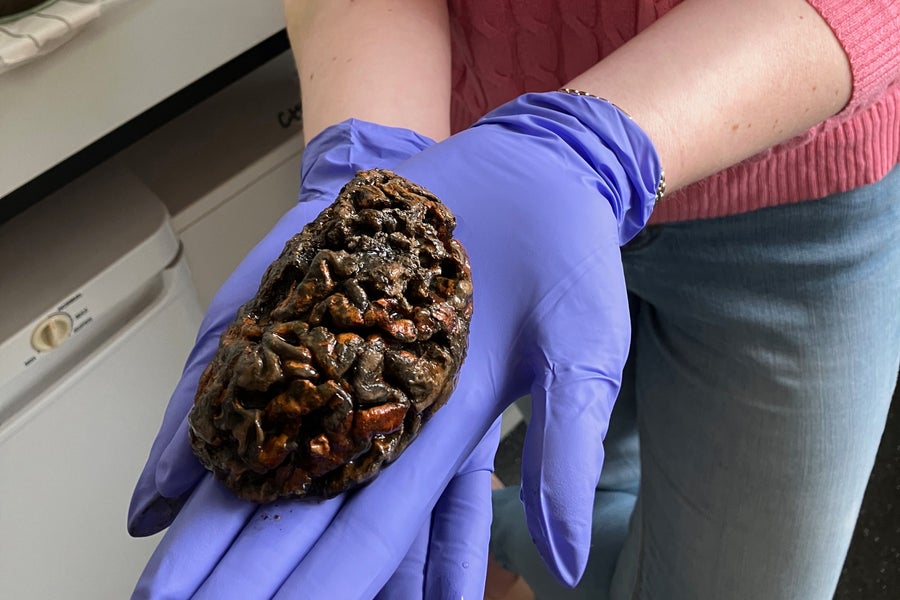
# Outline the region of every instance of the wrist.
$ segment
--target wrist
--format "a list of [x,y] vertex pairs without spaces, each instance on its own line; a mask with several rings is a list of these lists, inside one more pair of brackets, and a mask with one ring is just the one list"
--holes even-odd
[[375,168],[392,169],[405,160],[434,144],[433,140],[409,129],[391,127],[357,119],[349,119],[340,123],[327,127],[311,139],[304,149],[301,164],[300,200],[306,201],[322,197],[329,202],[333,201],[340,189],[355,176],[358,171]]
[[[581,96],[590,97],[608,103],[630,119],[634,120],[629,113],[609,100],[593,94],[572,88],[559,88],[558,92]],[[659,203],[665,195],[666,189],[666,181],[665,172],[661,165],[659,178],[654,205]]]
[[609,204],[617,225],[620,244],[625,244],[645,226],[655,205],[662,178],[662,166],[656,150],[648,134],[625,113],[610,102],[592,96],[555,92],[525,94],[490,112],[473,126],[498,125],[525,139],[531,138],[543,147],[549,142],[555,145],[551,152],[566,155],[595,179],[596,190]]

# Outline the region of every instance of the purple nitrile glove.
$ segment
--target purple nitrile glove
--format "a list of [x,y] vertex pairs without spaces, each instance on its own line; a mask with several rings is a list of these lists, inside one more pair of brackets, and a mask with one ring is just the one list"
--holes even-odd
[[191,408],[200,376],[217,348],[220,334],[234,318],[239,307],[255,293],[265,270],[281,253],[286,242],[335,200],[340,190],[359,170],[374,167],[390,168],[435,142],[409,130],[381,126],[359,120],[348,120],[328,129],[310,141],[303,153],[299,201],[248,254],[212,299],[180,380],[173,394],[146,464],[136,485],[128,515],[128,530],[134,536],[151,535],[167,527],[175,517],[202,476],[207,473],[190,450],[186,418]]
[[[391,522],[378,523],[379,506],[369,506],[369,527],[353,532],[343,528],[354,524],[332,522],[352,494],[345,494],[320,503],[298,500],[281,500],[261,505],[241,500],[208,474],[203,477],[162,540],[137,584],[133,599],[152,598],[225,600],[229,599],[296,598],[372,598],[386,580],[379,596],[381,600],[454,597],[479,598],[483,595],[491,514],[490,472],[499,437],[499,420],[458,470],[431,514],[418,511],[406,517],[390,511]],[[350,552],[363,567],[379,567],[379,577],[355,580],[354,568],[341,574],[326,567],[319,582],[315,577],[287,591],[278,592],[302,558],[332,525],[350,534],[349,544],[335,552]],[[414,541],[396,541],[391,534],[399,519],[401,539],[414,530]],[[414,478],[403,486],[407,490],[415,487],[416,468],[406,473]],[[460,582],[468,587],[448,596],[447,590],[460,590]],[[344,585],[334,586],[334,580],[348,579]]]
[[398,173],[430,189],[454,211],[459,223],[456,233],[470,253],[476,299],[469,349],[455,393],[398,460],[365,488],[320,504],[284,501],[258,507],[239,501],[207,476],[176,519],[140,581],[139,594],[166,597],[199,597],[370,598],[388,582],[384,595],[415,578],[394,574],[421,563],[423,597],[478,597],[483,586],[488,484],[468,480],[467,475],[485,473],[483,453],[496,443],[485,435],[507,404],[530,390],[533,404],[523,460],[522,495],[531,532],[544,559],[561,580],[571,585],[579,580],[588,556],[594,491],[603,461],[602,443],[628,349],[630,325],[618,246],[639,231],[650,215],[660,174],[658,159],[647,136],[617,109],[600,100],[555,93],[525,95],[491,113],[469,130],[436,145],[395,168]]
[[430,518],[426,520],[405,556],[377,596],[377,600],[395,600],[457,598],[483,598],[492,514],[491,485],[494,457],[500,438],[500,420],[498,419],[455,475],[439,499]]
[[[276,597],[306,597],[307,585],[335,597],[366,598],[390,570],[383,565],[415,541],[414,515],[428,515],[446,485],[498,415],[512,402],[530,391],[533,406],[522,459],[522,498],[531,535],[549,568],[564,584],[575,585],[582,575],[589,554],[594,495],[604,459],[603,442],[630,343],[629,311],[619,248],[645,226],[654,205],[662,171],[650,139],[629,117],[607,102],[594,98],[554,92],[524,95],[488,114],[472,127],[420,153],[394,169],[397,173],[427,188],[452,209],[459,222],[455,233],[469,252],[475,299],[467,355],[455,392],[398,461],[346,503],[312,550],[304,554]],[[429,560],[426,571],[426,597],[473,597],[481,570],[439,569],[445,580],[435,589]],[[353,550],[356,538],[365,539],[379,531],[370,541],[389,539],[391,551],[377,557],[368,549]],[[482,550],[473,545],[473,558]]]

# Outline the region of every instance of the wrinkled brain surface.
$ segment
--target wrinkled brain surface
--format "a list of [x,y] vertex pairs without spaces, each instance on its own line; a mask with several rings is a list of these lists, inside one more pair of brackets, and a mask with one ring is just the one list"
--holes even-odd
[[216,353],[201,378],[189,420],[191,446],[201,462],[242,499],[264,502],[283,496],[327,498],[368,481],[402,452],[433,413],[448,400],[466,351],[468,328],[472,312],[472,281],[465,249],[452,237],[456,219],[432,193],[386,170],[362,171],[343,188],[335,202],[287,243],[280,257],[268,267],[255,296],[241,308],[222,336]]

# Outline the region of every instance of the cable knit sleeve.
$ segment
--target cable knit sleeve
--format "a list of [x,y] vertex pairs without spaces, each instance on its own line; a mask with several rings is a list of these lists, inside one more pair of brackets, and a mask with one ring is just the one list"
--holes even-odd
[[809,4],[819,13],[830,27],[844,50],[849,60],[853,83],[852,95],[841,117],[880,98],[891,84],[900,82],[900,3],[896,0],[808,0]]

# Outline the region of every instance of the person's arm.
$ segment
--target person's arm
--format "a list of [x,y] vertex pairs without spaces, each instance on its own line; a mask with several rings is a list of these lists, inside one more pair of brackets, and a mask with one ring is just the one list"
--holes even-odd
[[300,78],[305,137],[307,141],[327,127],[352,117],[385,125],[410,129],[439,141],[449,135],[450,78],[450,43],[446,0],[283,0],[288,31]]
[[843,109],[851,93],[851,76],[849,62],[834,34],[819,14],[805,0],[754,0],[746,3],[729,0],[686,0],[601,62],[566,85],[608,99],[627,111],[653,140],[665,170],[668,187],[671,191],[703,178],[799,134]]
[[[194,456],[188,442],[186,415],[193,403],[199,377],[216,348],[219,337],[240,306],[251,297],[268,265],[278,257],[286,242],[332,202],[342,187],[361,169],[392,168],[435,143],[413,129],[438,137],[446,137],[449,74],[443,82],[442,70],[449,71],[449,57],[446,51],[446,13],[442,0],[422,0],[403,4],[410,12],[400,11],[397,2],[378,0],[308,2],[304,0],[285,0],[285,8],[296,50],[303,48],[302,68],[306,146],[303,155],[297,204],[289,210],[238,266],[213,299],[183,375],[170,400],[165,417],[136,486],[129,509],[128,528],[133,536],[151,535],[171,525],[206,473]],[[141,587],[156,585],[149,573],[172,579],[171,586],[192,585],[197,581],[150,569]],[[429,54],[418,56],[412,50],[417,47]]]

